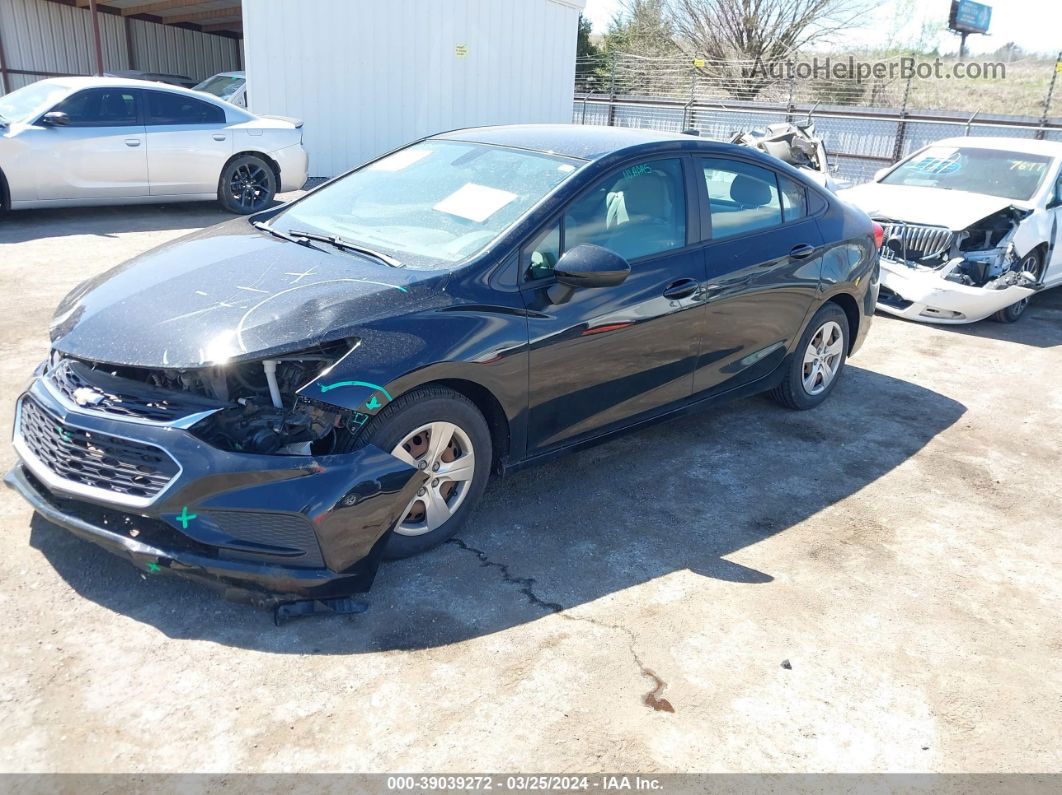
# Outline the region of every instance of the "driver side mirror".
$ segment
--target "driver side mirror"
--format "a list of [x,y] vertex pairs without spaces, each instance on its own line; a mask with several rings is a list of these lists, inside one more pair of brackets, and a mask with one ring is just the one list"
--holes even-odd
[[547,291],[550,301],[555,304],[566,303],[575,289],[584,288],[612,287],[621,284],[629,275],[631,271],[630,265],[624,258],[607,248],[590,244],[581,244],[567,251],[559,258],[553,270],[556,281]]
[[57,111],[51,111],[44,114],[39,121],[42,125],[51,127],[66,126],[70,124],[69,116],[65,112]]

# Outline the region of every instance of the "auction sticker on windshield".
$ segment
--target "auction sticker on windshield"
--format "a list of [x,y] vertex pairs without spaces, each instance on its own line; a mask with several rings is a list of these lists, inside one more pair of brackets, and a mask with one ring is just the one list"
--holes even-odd
[[434,205],[434,210],[470,220],[477,223],[482,223],[517,198],[517,194],[502,190],[472,183],[467,183],[460,188]]

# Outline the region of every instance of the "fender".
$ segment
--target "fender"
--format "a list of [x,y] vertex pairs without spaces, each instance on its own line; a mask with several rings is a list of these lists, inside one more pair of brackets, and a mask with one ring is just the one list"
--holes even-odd
[[299,396],[352,411],[352,423],[361,426],[400,396],[422,385],[443,381],[467,381],[489,392],[501,406],[510,426],[510,453],[519,458],[523,452],[523,424],[527,409],[528,335],[526,312],[519,292],[495,294],[490,305],[475,301],[477,289],[473,286],[465,295],[448,294],[452,302],[398,318],[384,318],[358,329],[355,345],[336,364],[296,391]]

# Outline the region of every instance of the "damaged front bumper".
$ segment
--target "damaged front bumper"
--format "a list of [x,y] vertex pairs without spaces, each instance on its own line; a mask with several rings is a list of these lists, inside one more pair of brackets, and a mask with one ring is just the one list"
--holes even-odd
[[17,404],[14,443],[20,461],[5,478],[44,518],[124,558],[146,573],[175,574],[208,583],[231,597],[273,605],[287,597],[321,599],[366,592],[372,585],[386,538],[422,483],[416,469],[371,445],[347,454],[315,456],[260,455],[226,452],[206,444],[179,424],[121,420],[68,403],[39,376]]
[[999,288],[990,288],[966,285],[944,279],[940,270],[916,268],[881,257],[881,287],[877,307],[881,311],[914,321],[945,324],[962,324],[975,322],[986,318],[999,311],[1030,297],[1036,290],[1014,284]]

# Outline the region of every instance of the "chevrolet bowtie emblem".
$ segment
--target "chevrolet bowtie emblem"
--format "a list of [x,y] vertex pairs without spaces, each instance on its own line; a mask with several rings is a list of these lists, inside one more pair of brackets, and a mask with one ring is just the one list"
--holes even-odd
[[104,400],[105,395],[94,389],[87,387],[80,387],[73,391],[73,400],[80,406],[96,406]]

